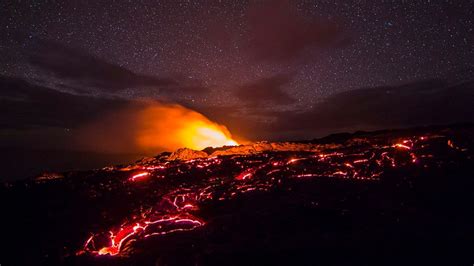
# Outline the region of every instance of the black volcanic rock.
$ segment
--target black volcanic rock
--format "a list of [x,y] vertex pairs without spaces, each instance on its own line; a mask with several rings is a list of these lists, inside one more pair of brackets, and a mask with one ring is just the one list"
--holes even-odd
[[242,146],[193,151],[188,149],[143,159],[127,166],[109,167],[98,170],[47,175],[40,179],[4,184],[0,189],[2,208],[3,245],[0,263],[7,265],[236,265],[248,264],[287,265],[450,264],[470,264],[473,260],[471,241],[474,237],[474,211],[472,207],[474,180],[474,126],[467,125],[452,127],[433,127],[393,131],[361,132],[351,135],[344,134],[307,142],[257,143]]

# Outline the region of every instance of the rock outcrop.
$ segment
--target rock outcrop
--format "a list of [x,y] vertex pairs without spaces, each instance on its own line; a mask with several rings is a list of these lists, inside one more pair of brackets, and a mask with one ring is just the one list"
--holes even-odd
[[257,143],[235,146],[227,146],[213,149],[209,148],[202,151],[197,151],[186,148],[179,149],[170,155],[167,160],[186,160],[218,156],[241,155],[248,155],[271,151],[292,151],[299,152],[303,151],[310,152],[316,152],[325,149],[337,148],[341,145],[335,144],[318,144],[308,143],[286,142],[276,142],[272,143],[268,142],[255,142]]
[[209,156],[206,152],[202,151],[193,150],[188,148],[180,148],[171,154],[168,158],[168,160],[189,160],[201,158],[205,158]]

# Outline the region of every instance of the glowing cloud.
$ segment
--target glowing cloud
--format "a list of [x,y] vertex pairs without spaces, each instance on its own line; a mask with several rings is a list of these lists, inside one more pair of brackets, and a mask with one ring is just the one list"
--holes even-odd
[[227,145],[237,145],[237,142],[233,140],[230,133],[226,127],[213,122],[200,113],[175,104],[171,105],[153,105],[146,108],[140,113],[140,126],[136,136],[136,140],[138,145],[143,148],[154,148],[158,149],[164,146],[169,147],[173,149],[183,147],[199,150],[209,147],[217,147]]
[[113,153],[140,153],[155,154],[159,151],[172,151],[184,147],[199,150],[209,147],[214,147],[238,145],[226,127],[212,121],[200,113],[177,104],[170,104],[155,102],[140,102],[132,104],[126,108],[106,115],[80,129],[78,133],[78,146],[82,149]]

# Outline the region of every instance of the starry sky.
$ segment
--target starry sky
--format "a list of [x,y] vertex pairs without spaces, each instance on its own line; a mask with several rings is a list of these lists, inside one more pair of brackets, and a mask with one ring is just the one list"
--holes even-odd
[[474,28],[474,1],[278,1],[169,1],[5,1],[0,4],[0,66],[2,145],[52,146],[53,141],[60,148],[67,148],[67,141],[58,141],[83,123],[103,113],[112,111],[130,101],[143,98],[178,103],[203,113],[211,119],[224,124],[235,134],[251,139],[291,139],[312,138],[335,132],[434,124],[473,121]]

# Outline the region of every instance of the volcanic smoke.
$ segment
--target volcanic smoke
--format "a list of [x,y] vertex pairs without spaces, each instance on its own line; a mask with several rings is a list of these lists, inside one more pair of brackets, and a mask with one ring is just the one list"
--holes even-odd
[[214,147],[238,145],[226,127],[210,120],[202,114],[178,104],[173,104],[154,102],[140,102],[131,105],[124,109],[106,115],[87,125],[79,130],[79,144],[81,148],[95,151],[115,153],[122,152],[128,153],[133,152],[154,154],[158,151],[172,151],[184,147],[196,150],[201,150],[207,147]]

